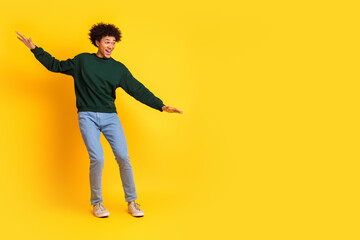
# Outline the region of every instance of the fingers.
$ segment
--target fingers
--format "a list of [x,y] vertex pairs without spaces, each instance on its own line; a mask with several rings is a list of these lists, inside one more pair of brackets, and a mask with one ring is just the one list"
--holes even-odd
[[182,114],[183,112],[180,110],[179,109],[168,106],[166,106],[165,111],[169,113],[178,113]]
[[29,42],[25,40],[18,37],[17,37],[20,41],[24,43],[28,48],[30,44],[28,43]]
[[32,42],[31,37],[29,39],[27,38],[23,35],[17,31],[16,32],[21,38],[21,39],[18,37],[16,37],[24,43],[27,44],[30,42]]
[[26,38],[24,35],[17,31],[16,32],[17,34],[23,38]]
[[26,37],[17,31],[15,32],[20,36],[21,36],[22,39],[28,39]]
[[171,108],[172,112],[178,113],[182,113],[183,112],[178,109],[176,108]]
[[177,114],[178,113],[182,114],[183,112],[180,110],[175,108],[174,110]]
[[24,40],[18,37],[17,37],[20,41],[24,42]]
[[17,31],[14,31],[18,34],[17,38],[25,44],[28,48],[33,49],[34,49],[34,45],[35,46],[32,41],[31,36],[29,39],[27,38],[23,35]]

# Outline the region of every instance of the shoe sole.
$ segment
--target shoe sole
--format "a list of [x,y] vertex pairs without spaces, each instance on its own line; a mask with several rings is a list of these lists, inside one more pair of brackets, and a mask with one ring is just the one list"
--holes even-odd
[[111,214],[107,214],[103,215],[94,215],[95,217],[102,218],[106,218]]
[[140,215],[133,215],[132,213],[128,212],[128,213],[134,217],[139,217],[137,218],[142,217],[144,216],[144,214]]

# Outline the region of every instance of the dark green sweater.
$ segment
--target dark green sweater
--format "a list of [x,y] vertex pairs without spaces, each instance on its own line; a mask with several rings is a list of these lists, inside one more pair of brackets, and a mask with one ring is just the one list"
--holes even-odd
[[86,111],[112,113],[116,113],[116,108],[114,102],[116,98],[115,90],[119,87],[123,89],[130,95],[139,101],[157,110],[162,111],[163,102],[152,93],[141,83],[135,79],[127,68],[121,63],[111,58],[100,58],[94,53],[81,53],[73,58],[62,61],[57,60],[41,48],[36,46],[32,51],[37,59],[41,63],[49,70],[53,72],[59,72],[65,74],[70,75],[74,78],[74,82],[76,98],[76,105],[79,112]]

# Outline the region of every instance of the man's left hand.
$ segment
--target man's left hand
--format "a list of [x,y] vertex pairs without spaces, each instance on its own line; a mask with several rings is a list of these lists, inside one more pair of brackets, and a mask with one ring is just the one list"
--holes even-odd
[[183,112],[180,110],[176,108],[168,106],[164,106],[163,105],[162,110],[169,113],[178,113],[182,114]]

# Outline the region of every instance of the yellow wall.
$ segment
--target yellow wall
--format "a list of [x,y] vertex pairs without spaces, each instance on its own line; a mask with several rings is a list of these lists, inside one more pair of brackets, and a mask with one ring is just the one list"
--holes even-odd
[[[117,239],[358,239],[359,193],[359,6],[353,1],[242,1],[188,1],[143,0],[123,1],[21,1],[2,2],[0,20],[1,84],[0,93],[1,115],[1,132],[0,203],[2,239]],[[16,30],[33,39],[34,43],[62,61],[83,52],[96,52],[87,37],[90,26],[101,21],[113,23],[122,30],[123,38],[111,56],[124,63],[136,77],[167,104],[183,110],[184,115],[161,113],[138,102],[119,89],[116,104],[127,138],[140,203],[147,216],[137,220],[127,214],[117,166],[108,143],[102,139],[106,160],[103,179],[104,202],[112,215],[107,219],[97,219],[91,215],[88,169],[89,159],[78,128],[72,77],[47,71],[16,37]]]

